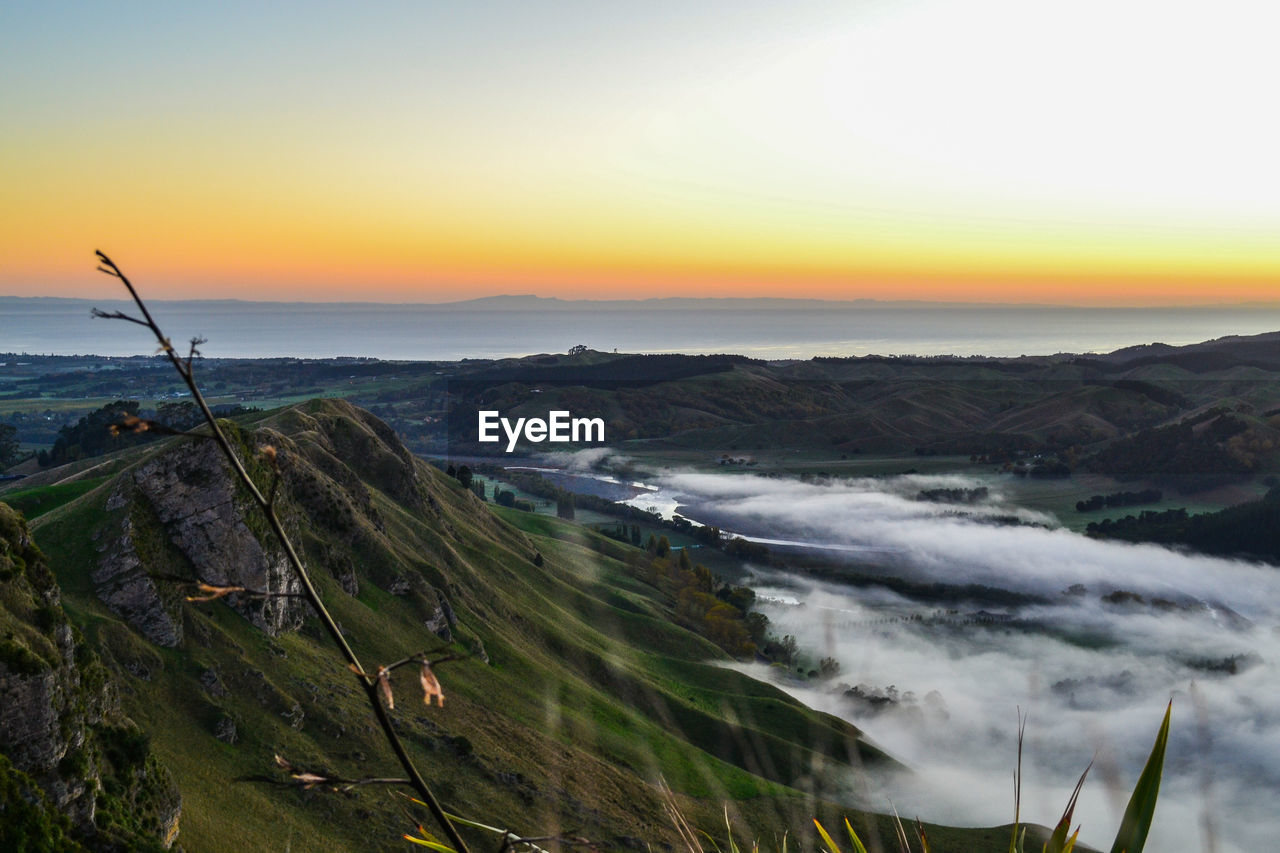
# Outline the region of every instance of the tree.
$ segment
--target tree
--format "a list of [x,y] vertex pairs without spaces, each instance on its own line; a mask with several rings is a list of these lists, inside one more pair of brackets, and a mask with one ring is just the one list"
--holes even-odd
[[189,400],[180,402],[168,402],[160,403],[157,407],[157,420],[170,427],[177,430],[188,430],[203,423],[203,415],[195,404]]
[[[140,404],[136,401],[119,400],[107,404],[83,417],[73,426],[65,426],[60,429],[59,435],[47,456],[49,464],[56,465],[98,455],[155,439],[159,434],[146,428],[147,424],[140,421]],[[134,422],[136,427],[122,430],[111,427]]]
[[475,480],[472,484],[472,491],[482,500],[487,500],[484,481],[480,480]]
[[765,645],[764,654],[772,660],[789,665],[793,663],[798,653],[798,643],[793,635],[785,635],[782,639],[769,642]]
[[655,555],[661,558],[668,557],[671,551],[671,546],[667,537],[664,535],[658,539],[655,551]]
[[12,424],[0,423],[0,469],[6,468],[18,459],[19,453],[19,444],[16,438],[17,430]]
[[572,493],[562,490],[557,495],[557,517],[571,520],[575,518],[575,512],[574,497]]
[[586,353],[588,349],[587,345],[580,344],[572,347],[568,350],[568,355],[578,355]]
[[466,489],[470,489],[473,478],[473,474],[470,468],[466,465],[462,465],[457,471],[456,476],[461,485]]

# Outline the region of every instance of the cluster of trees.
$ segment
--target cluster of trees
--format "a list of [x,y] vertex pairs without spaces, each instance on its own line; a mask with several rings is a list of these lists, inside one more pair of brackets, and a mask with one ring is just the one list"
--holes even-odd
[[1211,488],[1249,476],[1252,466],[1229,451],[1226,442],[1249,429],[1245,421],[1219,408],[1171,425],[1144,430],[1114,443],[1091,458],[1088,463],[1092,469],[1122,478],[1167,477],[1182,491],[1190,492]]
[[766,546],[737,537],[734,537],[722,543],[722,550],[728,555],[740,560],[768,563],[773,556]]
[[1164,493],[1159,489],[1146,489],[1138,492],[1123,491],[1105,495],[1094,495],[1087,499],[1076,503],[1076,509],[1080,512],[1089,512],[1107,508],[1114,508],[1160,502]]
[[532,512],[536,509],[535,505],[530,501],[516,497],[516,493],[512,490],[503,490],[495,482],[493,490],[493,501],[501,506]]
[[0,423],[0,471],[17,462],[20,456],[17,429],[12,424]]
[[[164,435],[148,430],[112,430],[130,418],[152,420],[175,430],[191,430],[205,421],[198,407],[190,401],[160,403],[154,411],[143,411],[139,402],[132,400],[119,400],[107,404],[83,417],[76,424],[62,427],[52,449],[38,451],[37,460],[41,467],[59,465],[104,454],[158,439]],[[221,418],[260,410],[239,405],[214,407],[214,413]]]
[[1145,511],[1138,515],[1092,523],[1086,528],[1089,535],[1138,542],[1153,542],[1186,546],[1204,553],[1227,555],[1245,555],[1271,561],[1280,560],[1280,488],[1272,488],[1262,499],[1242,504],[1211,513],[1189,515],[1185,509],[1174,509],[1163,512]]
[[1072,469],[1066,463],[1055,457],[1048,457],[1030,460],[1012,467],[1012,473],[1018,476],[1026,476],[1034,478],[1052,478],[1069,477]]
[[756,595],[749,588],[718,584],[707,566],[692,563],[687,547],[674,552],[666,536],[656,538],[651,535],[646,545],[647,559],[643,559],[639,570],[640,578],[674,597],[677,621],[704,636],[733,656],[741,658],[754,658],[766,640],[768,620],[764,614],[750,610]]
[[140,404],[136,401],[121,400],[110,403],[80,419],[75,425],[62,427],[52,448],[48,451],[42,450],[37,454],[38,463],[43,467],[63,464],[81,459],[104,454],[113,450],[146,442],[154,439],[154,435],[147,433],[127,433],[119,435],[111,435],[110,427],[130,417],[140,417]]
[[990,494],[987,486],[969,488],[941,488],[921,490],[916,497],[917,501],[955,504],[975,504],[986,500]]
[[[446,474],[457,479],[463,487],[472,491],[482,500],[488,500],[484,482],[476,479],[474,473],[470,467],[464,464],[456,468],[450,464],[446,469]],[[492,501],[502,506],[534,512],[536,508],[533,502],[518,498],[514,490],[505,490],[495,481],[493,485]],[[547,496],[555,498],[557,509],[557,516],[563,519],[571,520],[575,518],[575,494],[562,489],[556,489]],[[539,478],[539,482],[546,482]]]
[[607,525],[596,528],[601,533],[618,541],[639,547],[642,543],[642,534],[639,525],[630,525],[620,522],[612,526]]

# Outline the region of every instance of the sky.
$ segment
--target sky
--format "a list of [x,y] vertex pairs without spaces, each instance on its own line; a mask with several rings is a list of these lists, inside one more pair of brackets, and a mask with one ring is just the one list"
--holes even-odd
[[1145,305],[1272,301],[1280,266],[1280,115],[1271,107],[1280,59],[1272,44],[1280,10],[1266,2],[943,0],[775,3],[715,2],[373,3],[6,3],[0,10],[0,258],[0,295],[99,296],[92,251],[105,249],[155,298],[443,301],[506,293],[606,299],[673,295],[915,299]]

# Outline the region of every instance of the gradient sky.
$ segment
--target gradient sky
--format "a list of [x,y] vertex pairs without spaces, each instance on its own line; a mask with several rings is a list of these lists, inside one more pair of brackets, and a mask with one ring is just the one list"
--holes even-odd
[[1270,2],[938,0],[827,3],[734,1],[688,3],[217,3],[5,3],[0,17],[0,294],[101,296],[91,250],[104,248],[155,297],[438,301],[501,293],[607,298],[677,295],[766,295],[1146,304],[1276,300],[1280,269],[1280,113],[1275,109],[1280,11]]

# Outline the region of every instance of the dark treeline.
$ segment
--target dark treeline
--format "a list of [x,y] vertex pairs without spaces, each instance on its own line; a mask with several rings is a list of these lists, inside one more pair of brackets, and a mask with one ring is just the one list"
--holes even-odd
[[1280,488],[1272,488],[1262,499],[1242,504],[1211,513],[1189,515],[1185,509],[1174,509],[1163,512],[1145,511],[1137,516],[1130,515],[1120,519],[1108,519],[1088,525],[1087,534],[1097,537],[1185,546],[1204,553],[1228,556],[1244,556],[1269,560],[1280,560]]
[[1088,512],[1095,511],[1105,508],[1114,508],[1160,502],[1163,497],[1163,492],[1159,489],[1146,489],[1138,492],[1123,491],[1105,495],[1094,495],[1087,499],[1076,503],[1076,509],[1080,512]]
[[1090,469],[1121,478],[1166,478],[1182,492],[1193,492],[1208,489],[1247,477],[1252,471],[1250,464],[1230,452],[1225,443],[1249,429],[1246,422],[1219,407],[1175,424],[1143,430],[1134,435],[1117,441],[1091,458],[1088,462]]
[[941,488],[922,490],[916,496],[917,501],[956,504],[975,504],[986,500],[990,494],[987,486],[971,488]]
[[[142,409],[139,402],[131,400],[119,400],[108,404],[82,417],[75,425],[61,427],[52,449],[37,453],[37,460],[41,467],[53,466],[101,455],[161,438],[163,434],[146,429],[118,427],[132,419],[150,419],[174,430],[188,430],[204,422],[197,405],[189,401],[162,403],[153,411]],[[213,408],[216,415],[223,417],[256,411],[238,405]]]
[[633,569],[641,579],[668,594],[674,599],[677,622],[709,639],[731,655],[740,658],[758,658],[790,666],[797,662],[799,650],[795,638],[789,635],[779,638],[768,634],[769,619],[753,609],[757,594],[751,588],[720,582],[705,565],[693,563],[687,548],[673,549],[666,537],[649,536],[644,553],[635,555],[631,561]]

